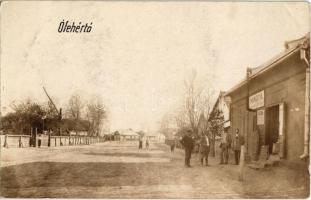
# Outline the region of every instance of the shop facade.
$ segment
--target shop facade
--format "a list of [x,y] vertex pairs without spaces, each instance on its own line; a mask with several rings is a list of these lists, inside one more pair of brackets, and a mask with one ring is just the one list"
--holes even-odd
[[281,158],[289,160],[300,160],[301,158],[308,157],[309,120],[309,92],[310,70],[309,66],[310,54],[310,40],[308,35],[292,42],[286,43],[286,50],[263,65],[256,68],[248,68],[245,79],[226,93],[225,96],[230,108],[230,114],[231,134],[233,135],[237,128],[245,138],[246,154],[247,158],[251,160],[257,160],[266,153],[267,157],[272,154],[278,154]]

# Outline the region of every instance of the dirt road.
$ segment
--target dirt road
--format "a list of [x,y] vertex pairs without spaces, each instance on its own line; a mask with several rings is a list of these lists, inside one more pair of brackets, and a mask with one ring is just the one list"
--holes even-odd
[[218,165],[218,158],[210,158],[210,167],[200,166],[196,154],[192,159],[193,168],[185,168],[183,164],[183,151],[177,150],[173,153],[169,153],[169,148],[164,144],[151,143],[151,150],[138,150],[138,142],[107,142],[86,146],[79,146],[36,149],[31,148],[19,149],[2,149],[1,156],[1,196],[10,197],[43,197],[114,198],[245,198],[276,197],[281,198],[296,197],[307,197],[309,184],[307,171],[303,170],[299,171],[282,166],[263,171],[246,170],[246,179],[243,183],[238,181],[238,167],[232,164],[226,165]]

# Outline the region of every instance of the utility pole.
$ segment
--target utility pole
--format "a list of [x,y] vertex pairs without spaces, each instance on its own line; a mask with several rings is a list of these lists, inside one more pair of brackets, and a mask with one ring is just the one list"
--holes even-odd
[[[59,125],[58,131],[58,135],[61,135],[61,128],[62,112],[62,108],[59,109],[59,112],[56,106],[51,98],[47,92],[44,86],[43,89],[46,95],[53,106],[55,112],[57,116],[58,122],[58,127]],[[50,132],[49,134],[49,141],[50,139]]]

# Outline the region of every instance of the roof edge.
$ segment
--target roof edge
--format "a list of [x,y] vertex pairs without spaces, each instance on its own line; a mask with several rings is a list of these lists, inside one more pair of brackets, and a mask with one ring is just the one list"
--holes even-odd
[[[299,50],[303,48],[303,46],[302,45],[298,45],[289,49],[286,49],[286,51],[282,53],[276,58],[267,63],[266,63],[264,67],[254,74],[250,74],[249,79],[252,79],[256,77],[269,70],[281,62],[285,59],[293,54]],[[237,84],[226,92],[224,95],[224,96],[228,96],[229,95],[238,89],[243,86],[247,83],[247,78],[245,78]],[[308,35],[298,39],[296,40],[301,40],[302,38],[306,38],[304,39],[307,40],[309,39],[309,35]],[[260,67],[259,65],[258,67]]]

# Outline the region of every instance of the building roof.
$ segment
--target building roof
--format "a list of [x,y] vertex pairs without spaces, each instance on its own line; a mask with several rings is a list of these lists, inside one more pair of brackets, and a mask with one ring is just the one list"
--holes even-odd
[[[225,91],[220,91],[217,99],[214,105],[213,106],[211,113],[216,111],[216,109],[217,109],[221,98],[223,98],[226,93]],[[209,118],[208,116],[208,120],[211,120]]]
[[119,132],[120,135],[133,136],[139,136],[139,134],[134,131],[130,129],[124,129],[116,131]]
[[158,133],[146,133],[145,136],[158,136]]
[[156,132],[149,132],[145,134],[145,136],[154,137],[152,136],[157,137],[163,135],[162,133]]
[[[310,46],[310,33],[307,33],[304,37],[294,40],[285,42],[285,51],[277,55],[263,64],[257,67],[253,68],[248,68],[247,72],[249,73],[249,79],[252,79],[260,75],[276,66],[285,59],[292,55],[300,50],[300,49],[305,48],[305,44],[306,45]],[[245,78],[225,93],[225,97],[226,96],[233,92],[247,83],[247,78]]]

